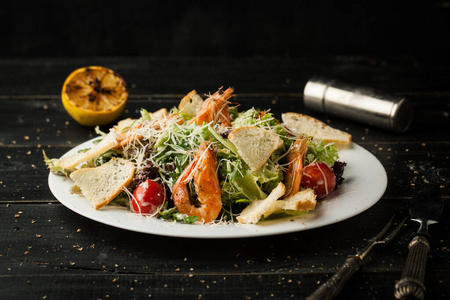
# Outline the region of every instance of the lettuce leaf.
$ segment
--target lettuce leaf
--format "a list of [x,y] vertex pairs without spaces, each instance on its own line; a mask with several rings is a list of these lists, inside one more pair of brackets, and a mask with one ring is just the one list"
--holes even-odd
[[309,144],[307,150],[305,157],[305,165],[306,165],[315,161],[322,161],[326,163],[331,167],[339,158],[338,154],[338,150],[334,144],[330,143],[326,143],[321,140],[316,139],[312,139]]

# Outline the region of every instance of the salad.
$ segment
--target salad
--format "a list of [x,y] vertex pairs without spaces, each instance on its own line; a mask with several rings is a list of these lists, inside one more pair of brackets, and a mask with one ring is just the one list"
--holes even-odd
[[225,222],[256,223],[265,219],[283,216],[304,214],[313,209],[319,200],[323,199],[342,183],[345,164],[339,160],[337,147],[331,142],[302,130],[279,120],[269,111],[255,108],[239,112],[239,105],[231,101],[235,90],[222,88],[204,100],[195,90],[185,96],[178,107],[151,112],[141,109],[139,118],[122,120],[107,132],[102,132],[97,126],[96,131],[101,137],[93,147],[71,156],[58,159],[50,159],[44,154],[44,159],[51,172],[58,175],[70,177],[75,183],[69,192],[85,196],[97,210],[106,205],[118,205],[145,216],[186,223],[210,223]]

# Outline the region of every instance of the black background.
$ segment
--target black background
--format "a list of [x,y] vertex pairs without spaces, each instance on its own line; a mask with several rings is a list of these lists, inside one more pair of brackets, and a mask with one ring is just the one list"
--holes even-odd
[[[411,198],[424,184],[438,184],[446,202],[440,223],[429,227],[433,238],[426,273],[427,299],[448,299],[450,294],[450,253],[448,245],[450,226],[450,159],[449,155],[450,75],[449,44],[450,2],[431,0],[409,1],[354,1],[350,4],[342,1],[143,1],[0,1],[0,168],[0,299],[155,299],[304,299],[335,273],[349,255],[354,255],[386,224],[394,211],[405,215]],[[59,157],[77,145],[97,135],[92,128],[83,127],[70,118],[60,101],[64,79],[76,68],[97,64],[113,69],[123,76],[130,88],[126,110],[121,117],[138,118],[140,107],[152,111],[176,106],[184,95],[195,88],[201,95],[216,91],[220,86],[236,87],[236,100],[242,110],[252,107],[269,109],[277,116],[289,111],[309,114],[336,128],[351,133],[353,141],[374,155],[385,168],[388,178],[387,189],[376,205],[356,216],[329,226],[281,235],[242,239],[189,239],[145,234],[113,227],[86,218],[66,208],[54,197],[48,186],[48,170],[43,161],[42,150],[50,157]],[[401,134],[304,109],[302,91],[308,79],[316,74],[385,91],[408,99],[414,104],[415,116],[409,129]],[[393,299],[394,284],[400,279],[408,253],[409,237],[419,227],[415,221],[410,223],[388,247],[375,247],[360,270],[351,279],[336,299]]]
[[450,51],[448,43],[443,42],[450,36],[450,3],[443,1],[354,1],[350,3],[339,1],[138,1],[94,1],[90,0],[70,1],[51,0],[47,1],[9,1],[0,3],[0,57],[48,57],[109,56],[220,56],[236,57],[273,56],[293,57],[309,55],[369,55],[380,56],[403,55],[431,55],[435,57],[446,55]]

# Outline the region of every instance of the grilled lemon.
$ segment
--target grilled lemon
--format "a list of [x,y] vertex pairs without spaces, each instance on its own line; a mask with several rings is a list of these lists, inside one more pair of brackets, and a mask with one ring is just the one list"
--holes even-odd
[[108,124],[117,119],[124,109],[128,96],[128,90],[124,79],[117,73],[107,68],[99,66],[90,66],[78,69],[74,71],[68,76],[63,85],[61,98],[64,107],[71,117],[79,123],[86,126],[99,126]]

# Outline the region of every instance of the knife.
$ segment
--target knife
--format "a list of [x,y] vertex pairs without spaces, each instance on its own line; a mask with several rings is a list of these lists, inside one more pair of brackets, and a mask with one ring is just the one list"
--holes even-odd
[[430,250],[431,237],[428,231],[428,225],[438,223],[443,207],[444,203],[437,188],[429,188],[419,192],[412,198],[410,208],[410,219],[418,222],[420,226],[417,232],[413,234],[408,247],[409,251],[406,263],[400,280],[396,283],[394,296],[398,299],[423,299],[425,295],[425,287],[424,282],[427,257]]

